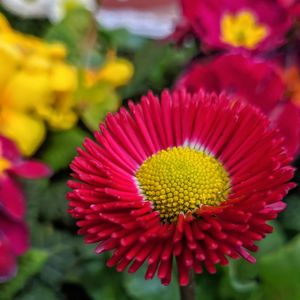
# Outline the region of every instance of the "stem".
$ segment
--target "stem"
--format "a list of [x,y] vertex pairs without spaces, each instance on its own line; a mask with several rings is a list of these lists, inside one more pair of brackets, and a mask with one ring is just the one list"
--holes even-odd
[[183,300],[196,300],[196,298],[195,287],[196,287],[194,275],[193,271],[191,270],[189,273],[189,284],[186,286],[180,286],[180,299]]

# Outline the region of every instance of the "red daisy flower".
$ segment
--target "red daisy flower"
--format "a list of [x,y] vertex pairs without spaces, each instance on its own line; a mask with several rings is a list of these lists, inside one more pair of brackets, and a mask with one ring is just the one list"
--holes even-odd
[[285,207],[282,199],[294,184],[287,181],[293,177],[293,168],[289,166],[290,160],[283,145],[283,140],[276,130],[272,129],[267,118],[251,105],[237,101],[231,101],[224,95],[207,94],[200,92],[192,95],[182,91],[171,93],[165,91],[159,99],[150,93],[137,104],[129,103],[129,111],[123,108],[117,114],[108,116],[95,135],[97,142],[87,139],[84,143],[85,150],[78,149],[78,155],[71,164],[74,179],[68,185],[74,190],[68,194],[71,215],[78,219],[79,233],[85,235],[85,243],[97,243],[96,252],[114,251],[112,256],[106,264],[122,272],[129,265],[129,272],[135,272],[144,263],[148,264],[145,279],[152,279],[156,273],[164,285],[170,284],[174,256],[178,267],[180,285],[187,285],[190,269],[200,274],[204,267],[211,273],[216,273],[215,264],[227,265],[229,257],[235,258],[242,257],[253,263],[255,259],[247,251],[257,251],[255,243],[273,230],[266,222],[275,218]]

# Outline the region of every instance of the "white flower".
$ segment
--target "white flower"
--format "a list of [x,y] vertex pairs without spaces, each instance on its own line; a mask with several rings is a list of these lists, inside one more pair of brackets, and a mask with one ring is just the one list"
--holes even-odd
[[9,11],[17,15],[28,18],[49,18],[53,22],[58,22],[64,18],[66,11],[75,7],[81,6],[93,12],[96,12],[97,5],[95,0],[2,0],[1,4]]
[[97,7],[96,1],[94,0],[52,0],[48,14],[48,18],[53,22],[58,22],[63,19],[65,15],[68,10],[78,6],[81,6],[91,11],[91,12],[95,12]]
[[51,1],[47,0],[2,0],[1,4],[9,11],[13,13],[22,17],[31,18],[42,18],[47,16],[48,8]]
[[121,7],[109,7],[101,6],[96,16],[97,21],[104,27],[109,29],[124,28],[134,34],[154,38],[163,38],[171,34],[174,30],[176,25],[179,21],[180,15],[180,11],[176,1],[170,1],[170,4],[166,5],[153,5],[153,7],[147,7],[144,9],[137,9],[128,5],[126,8],[125,5]]

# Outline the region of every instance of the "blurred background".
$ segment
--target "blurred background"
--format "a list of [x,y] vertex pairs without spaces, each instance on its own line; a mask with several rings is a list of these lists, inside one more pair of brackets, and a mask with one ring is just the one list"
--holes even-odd
[[[159,93],[165,88],[172,88],[182,73],[194,61],[217,54],[213,51],[209,52],[194,39],[184,40],[180,45],[170,38],[181,19],[181,7],[178,0],[113,0],[93,1],[1,0],[0,8],[0,134],[14,141],[25,159],[37,159],[50,166],[53,172],[52,176],[36,180],[18,179],[26,200],[26,216],[24,220],[29,228],[30,246],[26,253],[18,257],[18,271],[16,276],[0,285],[0,300],[53,300],[60,299],[101,300],[150,300],[154,299],[179,300],[179,290],[176,280],[176,271],[170,287],[162,286],[157,278],[151,281],[144,281],[144,268],[135,274],[120,273],[105,266],[106,254],[98,256],[93,252],[95,245],[84,245],[82,237],[77,235],[76,223],[68,214],[65,196],[68,191],[66,183],[70,172],[68,166],[85,137],[91,135],[107,113],[117,111],[122,104],[126,106],[128,99],[136,101],[149,90]],[[205,274],[196,277],[198,298],[205,300],[234,300],[238,299],[259,300],[300,300],[300,191],[297,187],[286,198],[288,207],[273,224],[276,230],[259,244],[261,250],[256,254],[257,264],[253,265],[241,260],[233,261],[226,268],[219,268],[216,275]],[[269,56],[275,57],[283,52],[294,59],[295,42],[287,42]],[[299,171],[295,179],[299,183]],[[297,80],[295,91],[300,87]],[[299,167],[299,159],[294,164]]]

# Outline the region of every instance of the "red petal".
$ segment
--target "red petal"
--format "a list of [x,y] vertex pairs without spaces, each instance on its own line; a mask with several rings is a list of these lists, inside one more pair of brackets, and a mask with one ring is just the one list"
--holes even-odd
[[7,176],[2,176],[0,179],[0,207],[2,206],[5,211],[6,212],[13,217],[19,219],[23,217],[25,212],[25,199],[21,189],[18,184],[18,183],[14,181],[11,177]]
[[0,136],[0,155],[7,159],[11,161],[15,161],[21,158],[21,155],[18,149],[14,143],[10,140],[2,136]]
[[14,276],[16,272],[17,268],[16,262],[16,258],[10,248],[8,243],[0,238],[0,283],[8,280]]
[[20,221],[16,221],[0,212],[0,231],[5,237],[10,244],[11,245],[11,249],[10,251],[14,253],[16,255],[20,255],[22,254],[28,249],[29,245],[29,233],[26,225],[25,222]]
[[52,172],[50,168],[45,164],[41,162],[32,160],[28,160],[20,163],[14,166],[12,171],[15,175],[26,178],[31,179],[36,179],[44,177],[50,176]]
[[300,132],[299,127],[300,129],[300,110],[291,103],[287,103],[287,104],[280,108],[280,110],[275,116],[273,120],[277,125],[281,133],[285,138],[285,145],[288,151],[291,156],[295,156],[299,152]]

